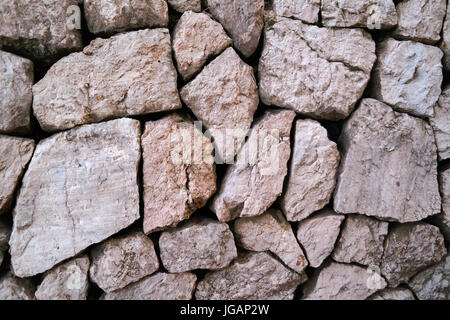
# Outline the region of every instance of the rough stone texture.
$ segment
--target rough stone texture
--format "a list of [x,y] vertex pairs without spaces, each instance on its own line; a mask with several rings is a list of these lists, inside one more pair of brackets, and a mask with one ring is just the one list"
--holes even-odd
[[12,1],[2,1],[0,4],[0,25],[2,26],[0,30],[0,49],[16,52],[27,57],[47,61],[52,60],[72,51],[82,50],[82,40],[80,30],[75,29],[71,30],[67,25],[69,5],[70,6],[79,4],[77,0],[16,0]]
[[101,121],[107,119],[132,115],[138,115],[161,111],[177,109],[181,107],[177,89],[177,74],[172,61],[170,34],[167,29],[148,29],[121,34],[107,39],[98,38],[92,42],[79,53],[74,53],[60,60],[52,66],[43,79],[33,86],[33,111],[42,128],[47,131],[53,131],[71,128],[77,125]]
[[398,25],[393,34],[399,38],[412,40],[432,44],[439,41],[444,18],[446,14],[447,5],[446,0],[404,0],[397,4]]
[[450,242],[450,167],[447,167],[444,171],[440,172],[439,176],[440,190],[442,197],[442,212],[432,217],[432,222],[438,226],[449,244]]
[[415,300],[413,293],[408,289],[404,288],[386,288],[386,289],[379,291],[367,299],[369,300]]
[[12,273],[8,272],[0,277],[0,300],[34,300],[34,295],[35,289],[29,280],[25,279],[15,278]]
[[201,0],[168,0],[169,5],[174,9],[179,12],[184,12],[189,11],[200,12],[201,10]]
[[386,239],[384,253],[382,261],[381,270],[382,274],[386,277],[390,287],[395,287],[402,283],[406,282],[420,270],[438,262],[448,253],[444,245],[444,238],[437,227],[423,223],[411,223],[396,226],[390,232]]
[[442,41],[440,47],[444,53],[444,57],[443,62],[445,70],[450,70],[450,6],[447,6],[447,8],[446,17],[443,25],[442,36]]
[[321,12],[323,25],[329,27],[364,27],[372,30],[381,29],[389,29],[395,27],[398,21],[396,9],[393,0],[370,0],[366,1],[356,0],[345,0],[341,1],[331,0],[321,0]]
[[166,270],[172,273],[178,273],[198,269],[208,269],[212,270],[221,269],[229,265],[232,260],[237,256],[237,252],[232,233],[228,225],[208,218],[200,218],[191,220],[177,228],[166,231],[162,233],[159,240],[160,254],[161,260]]
[[115,290],[120,289],[149,275],[157,271],[159,267],[159,262],[154,247],[153,242],[141,232],[135,232],[110,239],[93,248],[90,253],[92,261],[90,269],[90,279],[94,282],[102,289],[107,292],[111,292]]
[[144,207],[144,230],[146,234],[163,229],[176,226],[180,221],[188,219],[195,210],[203,206],[216,190],[216,178],[212,144],[192,123],[185,121],[178,115],[170,115],[159,120],[147,122],[145,131],[142,137],[143,159]]
[[299,273],[303,272],[308,264],[303,252],[296,240],[290,224],[285,219],[280,210],[271,209],[258,217],[242,218],[235,221],[233,231],[239,246],[247,250],[256,251],[270,251],[279,257],[283,262],[287,266]]
[[210,13],[221,23],[231,36],[233,40],[235,48],[246,57],[250,57],[254,53],[258,46],[261,34],[264,24],[264,0],[206,0],[207,6]]
[[33,65],[32,61],[4,51],[0,51],[0,133],[27,133],[30,129],[30,118],[32,98],[32,88],[34,76],[33,69]]
[[307,282],[303,290],[303,300],[364,300],[378,290],[386,287],[386,281],[382,278],[379,279],[379,288],[377,289],[368,285],[370,275],[365,268],[359,266],[332,262],[324,266],[321,270],[317,270],[313,278]]
[[[243,62],[232,48],[228,48],[218,57],[205,67],[199,75],[182,89],[180,93],[181,97],[197,118],[201,120],[215,140],[216,152],[225,162],[229,162],[236,154],[240,145],[252,123],[253,115],[257,108],[259,101],[257,86],[252,67]],[[229,141],[234,137],[228,131],[233,129],[241,132],[234,140],[234,144]],[[233,145],[230,150],[228,144]]]
[[357,263],[361,265],[369,266],[374,265],[379,266],[383,255],[383,248],[384,240],[388,233],[388,223],[379,221],[375,219],[360,215],[352,215],[347,218],[343,226],[340,238],[337,243],[332,256],[335,261],[346,263]]
[[352,111],[357,101],[362,95],[367,85],[372,67],[376,59],[375,52],[375,44],[369,33],[360,29],[333,29],[307,25],[295,20],[284,19],[265,29],[264,47],[259,64],[260,93],[261,99],[266,105],[272,105],[292,109],[298,113],[316,118],[331,120],[346,118]]
[[440,212],[440,198],[437,179],[437,159],[435,142],[431,127],[423,120],[393,111],[390,107],[378,101],[371,99],[364,99],[359,107],[345,124],[339,142],[343,156],[334,198],[334,210],[339,213],[358,213],[376,217],[383,220],[405,222],[418,221]]
[[331,253],[333,251],[334,245],[339,235],[341,223],[346,218],[342,215],[338,215],[329,209],[325,209],[300,222],[296,233],[297,238],[304,249],[311,267],[318,268],[322,263]]
[[273,0],[273,9],[276,15],[289,18],[294,18],[299,19],[307,23],[315,24],[318,23],[319,17],[320,5],[320,0]]
[[286,216],[289,221],[299,221],[306,218],[314,212],[321,209],[328,204],[336,184],[336,175],[340,159],[340,155],[338,150],[336,144],[328,139],[326,129],[320,125],[317,121],[307,119],[305,120],[297,120],[296,124],[295,139],[287,184],[284,194],[281,199],[281,207]]
[[259,215],[265,212],[282,193],[284,180],[287,173],[287,164],[290,157],[290,133],[295,114],[291,111],[268,111],[255,123],[249,138],[240,151],[236,163],[229,166],[223,179],[220,188],[211,202],[211,209],[217,216],[220,221],[226,222],[239,217],[250,217]]
[[83,256],[70,260],[63,264],[58,266],[47,272],[43,280],[37,290],[35,295],[38,300],[86,300],[88,291],[89,281],[88,283],[89,260],[88,256]]
[[0,221],[0,267],[3,261],[4,255],[4,254],[8,248],[8,243],[10,236],[11,231],[9,227],[1,220]]
[[447,255],[441,262],[419,273],[410,280],[409,284],[416,294],[417,297],[421,300],[450,300],[450,255]]
[[411,41],[399,41],[389,38],[377,45],[377,55],[378,59],[374,69],[371,88],[372,96],[377,99],[390,105],[396,110],[423,117],[432,117],[434,113],[433,109],[441,93],[441,85],[443,78],[441,61],[443,54],[439,48]]
[[0,186],[1,184],[0,193],[0,215],[9,210],[11,206],[16,188],[20,181],[27,165],[32,157],[35,146],[34,140],[29,139],[12,137],[0,135]]
[[114,292],[105,294],[102,298],[105,300],[191,300],[195,287],[197,278],[194,274],[190,273],[169,274],[165,273],[158,273],[145,278],[122,289],[120,289]]
[[44,272],[60,262],[77,254],[90,245],[100,242],[139,219],[139,193],[137,181],[137,174],[140,158],[140,121],[128,119],[120,119],[99,124],[87,125],[57,134],[39,142],[33,158],[25,175],[13,214],[14,222],[10,243],[11,262],[15,275],[25,277]]
[[294,292],[298,285],[306,281],[306,275],[293,272],[267,253],[254,253],[248,252],[242,254],[227,268],[217,271],[207,273],[205,277],[198,284],[195,294],[196,300],[292,300],[294,296]]
[[450,159],[450,86],[447,86],[442,93],[437,103],[434,107],[434,116],[429,118],[430,123],[433,128],[436,140],[436,143],[438,150],[439,161],[440,160]]
[[210,18],[207,14],[188,11],[182,15],[175,28],[173,34],[173,49],[178,69],[184,80],[188,80],[201,69],[208,59],[221,53],[226,48],[232,45],[232,40],[228,37],[223,28],[219,23]]

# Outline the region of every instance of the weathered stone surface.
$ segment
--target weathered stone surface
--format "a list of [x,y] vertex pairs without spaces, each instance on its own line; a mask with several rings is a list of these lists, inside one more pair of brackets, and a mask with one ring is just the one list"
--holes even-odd
[[11,231],[9,227],[2,221],[0,219],[0,267],[3,261],[4,255],[4,254],[8,248],[8,243],[10,236]]
[[192,213],[197,209],[204,206],[208,200],[216,190],[216,178],[212,144],[192,123],[185,121],[178,115],[170,115],[159,120],[147,122],[145,131],[142,137],[143,159],[144,209],[144,230],[146,234],[169,227],[174,227],[181,221],[189,218]]
[[1,184],[0,193],[0,215],[4,213],[10,209],[15,190],[21,179],[27,165],[32,157],[35,146],[34,140],[29,139],[12,137],[0,135],[0,186]]
[[433,223],[437,225],[440,229],[449,244],[450,242],[450,167],[447,167],[444,171],[440,172],[439,176],[440,190],[442,197],[442,212],[437,215],[433,216],[432,219]]
[[400,224],[392,229],[386,239],[384,253],[382,261],[381,270],[382,274],[386,277],[390,287],[395,287],[402,283],[406,282],[419,271],[424,268],[439,262],[447,253],[444,243],[444,238],[437,227],[423,223]]
[[436,143],[438,150],[439,161],[440,160],[450,159],[450,86],[447,86],[442,93],[437,103],[434,107],[434,116],[429,118],[430,123],[433,128],[436,140]]
[[71,128],[78,125],[101,121],[110,118],[144,114],[161,111],[177,109],[181,107],[177,89],[177,74],[172,62],[170,34],[167,29],[148,29],[120,34],[107,39],[99,38],[93,41],[79,53],[74,53],[60,60],[52,66],[43,79],[33,86],[33,111],[43,129],[47,131],[53,131]]
[[33,71],[33,65],[32,61],[4,51],[0,51],[0,133],[27,133],[30,129],[30,118],[32,98],[32,88],[34,76]]
[[68,7],[79,4],[77,0],[17,0],[13,1],[2,1],[0,4],[0,24],[2,27],[0,30],[0,49],[16,52],[27,57],[48,61],[58,57],[66,53],[83,49],[82,48],[81,32],[75,28],[70,28],[67,24],[69,17],[75,17],[76,11]]
[[105,294],[102,298],[105,300],[191,300],[195,287],[197,278],[194,274],[190,273],[169,274],[165,273],[156,273],[156,274],[145,278],[126,287],[118,290],[114,292]]
[[168,6],[166,1],[162,0],[130,0],[126,1],[108,0],[84,0],[84,13],[89,31],[94,34],[103,33],[111,33],[124,31],[133,29],[151,27],[164,27],[168,25],[169,18],[168,15]]
[[157,271],[159,267],[159,262],[154,247],[153,242],[141,232],[135,232],[125,235],[109,239],[93,248],[91,251],[92,264],[90,268],[90,279],[94,282],[102,289],[107,292],[111,292],[115,290],[120,289],[149,275]]
[[86,300],[89,286],[88,278],[89,264],[89,258],[86,256],[82,256],[71,260],[63,264],[58,266],[47,272],[43,280],[37,290],[35,295],[38,300]]
[[201,10],[201,0],[168,0],[169,5],[174,9],[179,12],[184,12],[189,11],[200,12]]
[[276,15],[285,17],[290,18],[294,18],[299,19],[305,22],[313,24],[317,23],[319,18],[320,4],[320,0],[273,0],[273,9]]
[[295,139],[287,186],[284,194],[281,199],[281,207],[286,216],[289,221],[299,221],[306,218],[314,212],[321,209],[329,203],[332,194],[336,183],[336,175],[340,159],[340,155],[338,150],[336,144],[328,139],[326,129],[320,125],[317,121],[307,119],[305,120],[297,120],[296,124]]
[[279,257],[284,263],[284,264],[300,274],[308,264],[303,252],[296,239],[290,225],[285,219],[280,210],[270,209],[265,213],[257,217],[246,218],[242,218],[235,221],[233,231],[239,246],[247,250],[256,251],[270,251]]
[[396,110],[423,117],[432,117],[434,113],[433,108],[437,101],[441,93],[441,85],[443,77],[441,60],[443,56],[442,51],[438,48],[420,43],[409,41],[398,41],[390,38],[378,44],[377,49],[377,55],[378,59],[374,69],[371,88],[372,96],[377,99],[390,105]]
[[172,273],[178,273],[198,269],[208,269],[212,270],[221,269],[229,265],[233,259],[237,256],[237,252],[232,233],[228,225],[208,218],[200,218],[191,220],[177,228],[166,231],[162,233],[159,240],[160,254],[161,260],[165,268]]
[[339,215],[328,209],[324,209],[318,213],[300,222],[296,234],[298,239],[305,251],[306,255],[311,267],[318,268],[322,263],[331,253],[333,251],[334,245],[339,235],[341,223],[346,217]]
[[252,55],[258,47],[259,41],[264,24],[264,0],[206,0],[209,12],[221,23],[231,36],[233,40],[235,48],[246,57],[248,57]]
[[12,275],[13,274],[9,272],[0,277],[0,300],[34,300],[34,295],[35,289],[29,280],[17,278]]
[[[225,162],[229,162],[236,154],[240,145],[252,123],[253,115],[257,108],[259,100],[256,82],[252,68],[243,62],[232,48],[228,48],[219,56],[204,68],[198,76],[181,90],[180,94],[183,100],[199,120],[201,120],[215,140],[216,152]],[[243,132],[229,134],[232,129]]]
[[369,300],[415,300],[413,293],[408,289],[404,288],[386,288],[386,289],[379,291],[367,299]]
[[445,70],[450,70],[450,6],[447,6],[447,8],[446,17],[443,25],[442,36],[442,41],[440,47],[444,53],[444,57],[443,62]]
[[268,111],[255,123],[249,138],[240,151],[236,163],[229,166],[218,191],[211,203],[210,209],[216,213],[219,220],[224,222],[232,220],[238,217],[250,217],[259,215],[265,212],[282,193],[284,180],[287,173],[287,164],[290,157],[290,133],[295,114],[291,111]]
[[308,300],[364,300],[378,290],[386,287],[386,282],[381,276],[378,280],[378,288],[372,287],[370,281],[371,274],[364,268],[354,265],[331,262],[315,273],[314,277],[307,282],[303,290],[303,299]]
[[174,54],[177,64],[178,70],[185,80],[189,79],[201,69],[208,59],[221,53],[226,48],[232,45],[232,40],[228,37],[223,28],[219,23],[210,18],[207,14],[188,11],[182,15],[175,28],[173,34],[173,48]]
[[339,238],[332,256],[335,261],[346,263],[357,263],[361,265],[370,266],[372,265],[379,266],[383,255],[383,248],[384,240],[388,233],[388,223],[384,222],[368,217],[360,215],[353,215],[348,217],[344,223],[340,238]]
[[260,92],[261,100],[267,105],[274,105],[295,110],[298,113],[316,118],[335,120],[347,117],[351,112],[367,85],[372,67],[376,59],[375,52],[375,44],[369,33],[360,29],[340,29],[322,28],[311,25],[307,25],[295,20],[283,19],[265,30],[264,46],[259,65]]
[[31,276],[48,270],[58,263],[77,254],[90,245],[100,242],[139,219],[139,193],[137,181],[137,174],[140,158],[140,121],[128,119],[120,119],[102,123],[83,126],[57,134],[39,142],[32,160],[24,177],[13,214],[14,224],[10,242],[13,272],[20,277]]
[[290,270],[267,253],[257,253],[247,252],[242,254],[227,268],[217,271],[207,273],[205,277],[198,284],[195,294],[196,300],[292,300],[294,296],[294,292],[298,285],[299,285],[307,280],[305,273],[299,274]]
[[446,11],[446,0],[404,0],[397,4],[398,26],[394,31],[394,35],[400,38],[412,40],[432,44],[440,40],[440,35]]
[[412,278],[409,284],[420,300],[450,300],[450,255],[447,255],[441,262],[429,268],[422,271]]
[[393,111],[390,107],[378,101],[371,99],[364,99],[359,107],[345,124],[340,138],[343,154],[338,181],[334,198],[334,210],[339,213],[358,213],[376,217],[383,220],[405,222],[418,221],[440,212],[440,198],[437,179],[437,159],[435,142],[431,127],[423,120]]

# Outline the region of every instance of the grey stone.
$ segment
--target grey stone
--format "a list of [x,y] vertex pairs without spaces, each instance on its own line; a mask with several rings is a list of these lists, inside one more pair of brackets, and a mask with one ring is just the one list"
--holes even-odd
[[1,220],[0,221],[0,267],[2,263],[4,258],[4,254],[8,248],[8,243],[10,236],[11,231],[9,227]]
[[299,19],[307,23],[315,24],[318,23],[319,17],[320,5],[320,0],[273,0],[273,9],[276,15],[289,18],[294,18]]
[[201,10],[201,0],[168,0],[169,5],[174,9],[179,12],[184,12],[189,11],[200,12]]
[[367,299],[369,300],[415,300],[413,293],[408,289],[404,288],[386,288],[386,289],[379,291]]
[[450,300],[450,255],[447,255],[441,262],[429,268],[422,271],[412,278],[409,283],[410,286],[420,300]]
[[436,144],[438,149],[439,160],[445,160],[450,158],[450,86],[447,86],[442,93],[437,103],[434,107],[434,116],[429,118],[430,123],[433,128],[436,140]]
[[444,56],[443,63],[445,70],[450,70],[450,6],[447,6],[447,8],[446,17],[443,25],[442,34],[442,41],[440,45],[441,50],[444,52]]
[[442,212],[432,217],[431,221],[438,226],[449,244],[450,242],[450,167],[448,167],[439,174],[440,191],[442,196]]
[[16,278],[12,273],[8,272],[0,277],[0,300],[34,300],[34,295],[35,289],[31,282],[27,279]]

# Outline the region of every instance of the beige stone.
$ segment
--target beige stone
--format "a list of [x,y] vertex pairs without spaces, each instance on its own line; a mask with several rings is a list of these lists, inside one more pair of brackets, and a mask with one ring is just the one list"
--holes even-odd
[[199,12],[201,11],[201,0],[168,0],[169,5],[174,9],[179,12],[184,12],[188,11]]
[[285,17],[290,18],[294,18],[299,19],[307,23],[315,24],[318,23],[319,17],[320,5],[320,0],[273,0],[273,9],[276,15]]
[[0,300],[34,300],[34,295],[35,289],[31,282],[27,279],[23,279],[15,277],[11,272],[7,272],[7,273],[0,277]]
[[437,103],[434,107],[434,116],[429,118],[430,123],[433,128],[436,140],[436,144],[438,149],[439,160],[445,160],[450,158],[450,86],[447,86],[442,93]]

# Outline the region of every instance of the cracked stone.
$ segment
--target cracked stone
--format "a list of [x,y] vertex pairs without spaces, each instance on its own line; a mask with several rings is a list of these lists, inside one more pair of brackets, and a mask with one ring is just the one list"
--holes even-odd
[[447,86],[442,93],[437,103],[434,108],[434,116],[429,118],[430,123],[433,128],[436,140],[438,151],[439,160],[445,160],[450,158],[450,86]]
[[450,300],[450,255],[447,255],[441,262],[429,268],[422,271],[412,278],[409,284],[412,289],[420,300]]
[[8,248],[8,244],[10,236],[11,230],[1,219],[0,222],[0,267],[2,263],[4,258],[4,254],[7,250]]
[[182,13],[188,11],[200,12],[201,10],[201,0],[168,0],[169,5],[174,9],[179,12]]
[[439,174],[440,191],[442,195],[442,212],[432,217],[432,222],[438,226],[443,234],[446,240],[450,243],[450,167],[448,167]]
[[306,281],[307,277],[304,273],[299,274],[287,268],[266,252],[259,253],[247,252],[241,254],[229,267],[216,271],[208,272],[202,280],[198,284],[195,294],[196,300],[292,300],[297,286]]
[[447,8],[446,17],[443,25],[442,36],[442,41],[440,45],[441,50],[444,52],[444,57],[443,62],[445,70],[450,70],[450,6],[447,6]]
[[89,263],[89,259],[86,255],[81,257],[72,259],[65,263],[54,268],[46,273],[43,280],[35,293],[36,299],[41,300],[86,300],[88,292],[89,283],[88,279]]
[[321,209],[329,203],[336,183],[336,175],[340,159],[340,155],[336,144],[328,139],[327,132],[318,121],[306,119],[296,121],[295,139],[287,184],[284,195],[281,198],[281,208],[289,221],[299,221],[306,218],[314,212]]
[[422,220],[427,217],[439,213],[441,205],[437,177],[437,158],[435,141],[431,127],[421,119],[393,111],[390,107],[376,100],[370,99],[364,99],[348,121],[344,125],[339,142],[342,147],[342,159],[334,199],[334,210],[339,213],[357,213],[376,217],[382,220],[397,221],[402,223]]
[[251,217],[263,214],[282,193],[284,180],[287,173],[287,164],[290,157],[290,133],[295,114],[291,111],[268,111],[254,124],[249,138],[239,152],[237,161],[229,166],[223,179],[220,188],[211,202],[210,208],[217,216],[220,221],[226,222],[239,217]]
[[276,15],[289,18],[294,18],[299,19],[307,23],[314,24],[318,23],[319,18],[320,4],[320,0],[273,0],[273,9]]
[[168,29],[147,29],[138,31],[120,34],[107,39],[98,38],[93,41],[79,53],[74,53],[60,60],[52,66],[43,79],[33,86],[33,111],[41,126],[46,131],[54,131],[68,129],[78,125],[102,121],[108,119],[134,115],[139,115],[182,108],[177,89],[177,73],[172,60],[170,35]]
[[245,218],[241,218],[235,221],[233,231],[239,246],[247,250],[262,252],[263,251],[270,251],[279,257],[286,266],[299,273],[303,272],[307,266],[308,262],[304,254],[297,241],[290,225],[285,219],[280,210],[270,209],[265,213],[257,217]]
[[21,277],[26,277],[45,272],[60,262],[76,255],[89,246],[102,241],[139,219],[139,192],[137,175],[140,159],[140,121],[129,119],[120,119],[98,124],[81,126],[52,136],[39,142],[34,155],[25,174],[13,213],[14,224],[10,242],[11,261],[14,274]]
[[191,122],[185,121],[180,116],[173,114],[159,120],[146,122],[145,132],[142,137],[143,159],[144,207],[144,232],[147,234],[170,227],[174,227],[180,222],[188,218],[197,209],[203,207],[216,190],[216,178],[212,144]]
[[11,272],[8,272],[1,277],[0,278],[0,300],[34,300],[34,295],[35,289],[31,282],[27,279],[15,278]]
[[178,273],[198,269],[205,269],[214,270],[221,269],[228,266],[237,255],[237,250],[234,241],[233,235],[228,225],[208,218],[200,218],[191,220],[177,228],[171,229],[162,233],[159,240],[160,254],[161,260],[166,270],[172,273]]
[[308,218],[301,221],[299,224],[296,235],[305,252],[311,267],[318,268],[326,258],[330,255],[334,248],[335,243],[339,235],[341,223],[346,218],[342,215],[338,215],[329,209],[324,209]]
[[404,288],[386,288],[386,289],[379,291],[367,299],[369,300],[415,300],[413,293],[408,289]]
[[353,110],[356,103],[361,97],[368,83],[372,67],[376,59],[375,52],[375,44],[369,33],[361,29],[345,29],[323,28],[288,19],[282,19],[270,27],[266,28],[262,55],[259,62],[260,94],[262,102],[267,105],[271,105],[291,109],[303,115],[321,119],[336,120],[346,118]]
[[153,242],[141,232],[134,232],[125,235],[109,239],[93,248],[90,253],[92,261],[90,269],[90,279],[94,282],[103,290],[107,292],[111,292],[122,288],[128,285],[156,272],[159,268],[159,262],[154,247]]

